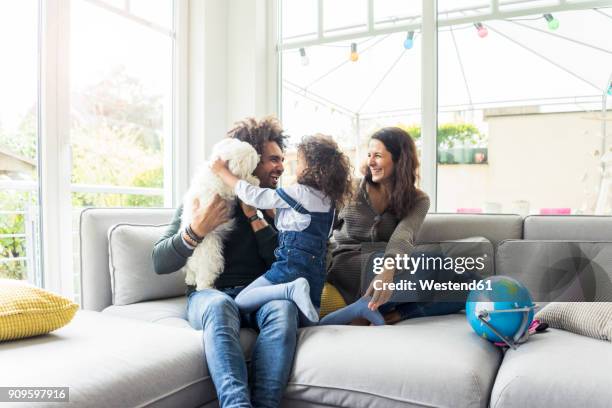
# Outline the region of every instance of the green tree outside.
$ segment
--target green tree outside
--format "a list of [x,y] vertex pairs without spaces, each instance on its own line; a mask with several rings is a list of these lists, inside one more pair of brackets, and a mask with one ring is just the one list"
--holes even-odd
[[[147,94],[142,83],[136,78],[129,75],[124,67],[118,67],[103,79],[80,94],[73,95],[73,106],[77,109],[72,114],[71,132],[72,160],[72,184],[128,186],[163,188],[163,137],[161,133],[163,113],[162,96]],[[157,207],[163,205],[163,196],[151,196],[122,194],[72,193],[73,208],[94,207]],[[9,134],[0,127],[0,146],[26,158],[36,159],[37,137],[37,122],[35,106],[23,118],[15,134]],[[16,191],[0,191],[0,210],[9,211],[22,210],[29,205],[37,205],[36,194]],[[20,237],[0,238],[0,260],[26,256],[25,238]],[[0,214],[0,234],[20,234],[24,232],[24,216],[20,214]],[[0,278],[26,279],[26,266],[24,262],[0,262]],[[36,174],[31,174],[32,179],[36,180]]]
[[[438,149],[448,149],[461,146],[470,147],[484,147],[487,139],[479,130],[475,125],[464,123],[446,123],[438,126],[437,137],[437,145]],[[421,127],[417,125],[407,125],[401,124],[397,126],[409,133],[412,138],[416,141],[421,139]]]
[[[475,125],[467,123],[447,123],[439,125],[437,132],[437,161],[439,164],[476,163],[486,163],[486,145],[487,139],[485,135],[481,133]],[[407,131],[416,142],[421,141],[421,127],[417,125],[406,125],[400,124],[399,127]]]

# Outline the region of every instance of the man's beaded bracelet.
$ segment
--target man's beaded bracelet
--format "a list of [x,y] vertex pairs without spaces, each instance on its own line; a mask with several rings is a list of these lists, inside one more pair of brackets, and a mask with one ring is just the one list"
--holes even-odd
[[185,230],[188,235],[194,242],[201,243],[203,239],[203,237],[199,237],[193,230],[190,225],[187,225],[185,229]]
[[182,239],[184,243],[190,247],[190,249],[195,249],[195,248],[198,244],[198,243],[192,240],[185,230],[183,230],[182,235]]

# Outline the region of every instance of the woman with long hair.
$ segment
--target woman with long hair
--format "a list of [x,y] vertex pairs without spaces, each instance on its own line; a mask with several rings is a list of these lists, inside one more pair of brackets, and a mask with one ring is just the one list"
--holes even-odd
[[394,282],[395,271],[394,262],[386,262],[371,281],[367,270],[371,268],[373,255],[386,259],[412,255],[417,234],[429,209],[430,201],[426,193],[417,188],[419,162],[415,143],[407,132],[397,127],[386,127],[374,133],[369,142],[367,160],[363,167],[364,178],[358,181],[352,201],[340,212],[334,235],[334,246],[328,271],[328,282],[335,286],[349,305],[323,318],[319,324],[345,324],[357,318],[363,318],[376,325],[396,322],[416,315],[437,314],[456,311],[457,304],[388,303],[393,293],[386,284]]

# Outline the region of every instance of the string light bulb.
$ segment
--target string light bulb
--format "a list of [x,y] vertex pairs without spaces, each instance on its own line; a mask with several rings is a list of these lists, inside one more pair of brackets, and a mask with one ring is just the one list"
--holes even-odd
[[478,22],[477,22],[473,24],[476,27],[478,36],[481,38],[485,38],[488,34],[488,30],[482,23]]
[[302,66],[306,66],[309,65],[309,59],[307,55],[306,56],[305,48],[300,48],[299,51],[301,59],[301,62]]
[[407,36],[403,44],[404,48],[407,49],[412,49],[414,44],[414,31],[409,31],[407,34]]
[[548,26],[548,27],[550,30],[554,30],[558,29],[559,25],[559,20],[552,16],[552,14],[546,13],[548,14],[544,14],[543,16],[547,22]]
[[350,57],[350,61],[355,62],[359,59],[359,55],[357,49],[357,43],[351,43],[351,50]]

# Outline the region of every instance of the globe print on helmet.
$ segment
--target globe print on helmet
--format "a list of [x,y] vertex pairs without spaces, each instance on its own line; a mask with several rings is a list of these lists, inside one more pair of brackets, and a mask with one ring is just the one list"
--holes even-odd
[[495,276],[483,280],[484,289],[471,291],[466,301],[466,316],[469,323],[479,336],[493,342],[504,342],[514,349],[516,343],[523,335],[533,320],[535,306],[529,292],[523,284],[517,280],[506,276]]

